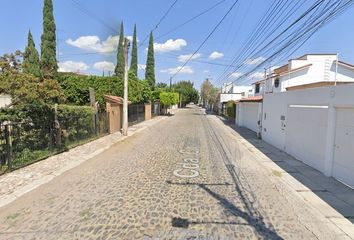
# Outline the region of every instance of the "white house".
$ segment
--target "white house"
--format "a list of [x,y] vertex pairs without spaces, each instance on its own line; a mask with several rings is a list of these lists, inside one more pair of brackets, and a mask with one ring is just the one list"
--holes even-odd
[[219,109],[221,109],[221,112],[225,114],[226,106],[227,102],[230,101],[235,101],[243,98],[247,98],[250,95],[252,95],[252,86],[239,86],[232,83],[227,83],[222,85],[220,96],[220,102]]
[[349,83],[354,83],[354,66],[352,65],[338,60],[338,54],[308,54],[298,58],[289,60],[287,64],[277,68],[270,74],[264,78],[252,84],[254,96],[258,97],[256,103],[253,98],[243,98],[240,100],[236,100],[236,112],[238,113],[236,117],[236,123],[237,125],[246,127],[254,131],[260,136],[262,132],[262,118],[261,118],[263,106],[262,104],[264,95],[269,94],[304,89],[328,86],[339,85]]
[[341,85],[302,89],[294,91],[282,92],[264,95],[261,121],[262,139],[308,165],[322,172],[328,176],[332,176],[342,182],[354,189],[354,91],[354,84]]
[[[317,87],[336,85],[354,82],[354,66],[352,65],[338,60],[338,54],[308,54],[298,58],[289,60],[287,64],[275,69],[271,75],[264,79],[255,83],[255,89],[257,94],[281,92]],[[259,89],[258,93],[257,93],[257,89]]]
[[322,172],[328,176],[332,176],[354,189],[354,93],[354,66],[338,60],[336,54],[308,54],[296,59],[289,60],[288,64],[282,66],[276,69],[267,77],[253,84],[255,96],[241,99],[236,102],[236,124],[250,129],[257,133],[265,141],[284,151],[310,166]]

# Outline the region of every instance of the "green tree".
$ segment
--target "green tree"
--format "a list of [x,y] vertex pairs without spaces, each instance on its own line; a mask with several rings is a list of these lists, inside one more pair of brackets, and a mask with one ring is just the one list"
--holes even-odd
[[45,81],[42,81],[38,78],[32,75],[23,73],[14,73],[10,72],[8,73],[0,75],[0,94],[7,94],[11,95],[12,99],[12,105],[16,105],[37,104],[48,104],[61,103],[65,102],[65,96],[58,82],[54,80],[50,79]]
[[41,37],[41,68],[42,74],[44,79],[53,79],[57,74],[58,66],[56,56],[56,27],[53,12],[53,5],[52,0],[44,0],[43,17],[43,33]]
[[31,31],[29,31],[28,36],[28,41],[27,46],[24,53],[24,57],[22,65],[23,73],[31,74],[37,77],[41,77],[40,63],[39,56],[39,55],[35,47],[35,44],[32,36]]
[[227,116],[232,119],[235,119],[236,111],[236,109],[235,102],[231,100],[229,101],[228,101],[226,106],[227,110]]
[[23,53],[19,50],[18,49],[15,53],[5,54],[2,56],[0,56],[0,73],[3,74],[13,73],[17,73],[21,72],[22,61]]
[[134,25],[133,41],[132,44],[131,60],[130,71],[131,72],[136,76],[138,76],[138,56],[137,39],[137,34],[136,25]]
[[161,92],[160,95],[160,99],[161,103],[164,107],[165,111],[165,114],[167,114],[167,109],[171,106],[177,104],[179,101],[179,95],[178,93],[170,92]]
[[156,86],[156,88],[168,88],[167,84],[165,83],[159,82],[161,83],[157,83]]
[[124,76],[125,67],[124,54],[124,48],[123,44],[125,39],[124,36],[124,27],[123,22],[121,22],[120,29],[120,33],[118,46],[117,59],[117,64],[115,68],[115,73],[118,78],[122,80],[123,80]]
[[201,86],[201,97],[203,101],[203,106],[210,109],[215,109],[218,105],[218,103],[220,95],[219,89],[213,86],[209,80],[210,79],[206,79]]
[[152,31],[150,34],[147,59],[146,67],[145,78],[149,83],[151,89],[153,90],[155,86],[155,69],[154,50],[154,45],[153,36]]
[[193,82],[189,81],[181,81],[173,85],[173,89],[180,94],[182,106],[186,106],[188,103],[192,102],[197,103],[199,99],[199,95],[197,90],[194,87],[194,86]]

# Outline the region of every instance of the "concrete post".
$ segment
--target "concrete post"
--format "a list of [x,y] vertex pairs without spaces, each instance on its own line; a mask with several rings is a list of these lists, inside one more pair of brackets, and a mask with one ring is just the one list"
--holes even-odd
[[125,38],[124,45],[124,59],[125,63],[124,80],[124,90],[123,109],[123,130],[122,132],[124,136],[127,136],[128,134],[128,69],[128,53],[129,43],[128,39]]
[[152,118],[151,114],[152,116],[151,111],[151,103],[145,103],[145,121],[148,120],[150,120]]

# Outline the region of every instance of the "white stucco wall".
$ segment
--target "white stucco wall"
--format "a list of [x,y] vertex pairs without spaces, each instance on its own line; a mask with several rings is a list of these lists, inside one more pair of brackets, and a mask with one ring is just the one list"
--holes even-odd
[[[262,134],[263,140],[292,155],[302,161],[325,173],[328,177],[333,175],[334,148],[336,133],[336,119],[337,109],[354,109],[354,84],[347,84],[336,86],[326,87],[301,90],[270,94],[265,94],[263,101],[263,111]],[[354,167],[354,157],[348,152],[345,156],[352,161]],[[354,119],[348,121],[354,123]]]
[[247,128],[257,133],[261,132],[260,131],[259,125],[258,123],[260,120],[262,108],[262,104],[260,103],[249,103],[243,102],[245,103],[237,103],[236,106],[236,118],[235,122],[238,126]]

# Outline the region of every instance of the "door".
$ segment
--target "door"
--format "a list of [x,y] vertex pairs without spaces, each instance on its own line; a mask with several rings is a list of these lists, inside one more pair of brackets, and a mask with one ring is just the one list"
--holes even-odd
[[259,116],[258,112],[259,104],[257,103],[244,103],[243,108],[243,126],[255,132],[258,132],[259,130],[259,124],[258,126]]
[[335,147],[334,153],[333,172],[333,177],[344,183],[348,185],[352,188],[354,188],[354,108],[337,108],[336,126]]
[[312,167],[322,172],[325,172],[325,160],[326,138],[327,130],[328,108],[321,106],[291,105],[288,107],[286,119],[285,151],[299,160]]

